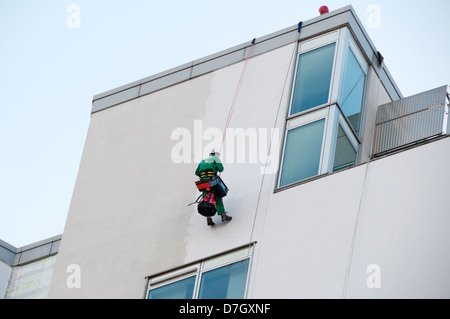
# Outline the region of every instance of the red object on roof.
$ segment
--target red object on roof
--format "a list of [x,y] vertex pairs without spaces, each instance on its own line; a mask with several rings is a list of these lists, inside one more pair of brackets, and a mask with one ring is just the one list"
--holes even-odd
[[329,10],[327,6],[322,6],[319,8],[319,12],[321,16],[322,15],[330,12],[329,11]]

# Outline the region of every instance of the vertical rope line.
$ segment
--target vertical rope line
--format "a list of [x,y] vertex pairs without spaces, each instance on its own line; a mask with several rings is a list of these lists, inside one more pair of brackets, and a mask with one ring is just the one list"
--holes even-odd
[[[247,256],[247,261],[250,256],[250,249],[252,246],[252,240],[254,233],[260,202],[262,194],[262,191],[266,174],[267,164],[264,168],[264,172],[261,181],[256,205],[255,212],[252,224],[252,228],[250,236],[249,241]],[[298,49],[298,40],[297,43],[294,47],[284,81],[283,87],[278,106],[277,112],[274,123],[273,127],[275,128],[278,121],[279,116],[281,107],[287,84],[289,77],[290,72],[295,56],[295,54]],[[274,131],[272,131],[267,155],[267,159],[268,159],[272,150],[272,147],[274,135]],[[245,290],[245,280],[242,285],[241,296],[242,296]]]
[[[345,299],[347,294],[348,285],[351,269],[354,251],[359,223],[360,216],[362,204],[366,188],[367,179],[372,151],[373,147],[375,132],[373,132],[371,143],[371,147],[370,147],[368,159],[366,163],[366,169],[363,181],[361,196],[359,202],[358,210],[355,222],[350,249],[344,281],[344,285],[342,293],[342,299]],[[381,81],[380,81],[378,85],[377,92],[377,105],[378,103],[378,97]]]
[[253,40],[249,50],[249,52],[246,58],[245,57],[245,62],[240,77],[237,88],[235,92],[228,116],[224,130],[223,137],[220,149],[220,152],[222,152],[226,138],[227,132],[227,128],[229,127],[234,111],[242,85],[244,77],[245,74],[247,69],[248,63],[252,53],[255,42],[255,40]]
[[[256,39],[253,39],[252,43],[249,49],[240,77],[235,93],[233,99],[223,133],[223,137],[220,149],[220,152],[222,152],[226,138],[227,134],[227,130],[230,124],[238,98],[240,91],[248,65],[255,43]],[[240,295],[242,299],[244,296],[245,288],[245,284],[248,278],[248,270],[247,275],[243,281],[241,289],[241,293]],[[249,267],[248,257],[249,259],[249,252],[247,255],[247,267]]]
[[[278,121],[280,111],[287,83],[289,76],[289,72],[291,68],[293,59],[294,59],[295,55],[296,48],[294,45],[294,49],[293,52],[291,56],[290,62],[284,82],[284,84],[277,111],[273,127],[275,128]],[[253,223],[252,230],[250,238],[250,244],[252,239],[254,231],[256,220],[258,210],[264,182],[266,174],[267,165],[265,165],[264,170],[264,172],[261,181],[259,193],[256,207],[254,220]],[[267,159],[268,159],[272,150],[272,147],[274,135],[274,131],[272,131],[271,137],[270,141],[267,155]]]

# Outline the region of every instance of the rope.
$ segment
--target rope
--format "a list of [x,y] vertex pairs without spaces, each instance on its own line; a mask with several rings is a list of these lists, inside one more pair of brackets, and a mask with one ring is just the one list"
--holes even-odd
[[256,39],[253,39],[247,56],[245,59],[245,61],[243,69],[241,73],[237,88],[235,92],[228,116],[225,127],[223,132],[224,132],[222,141],[220,149],[220,153],[222,152],[226,137],[227,133],[227,130],[230,124],[238,98],[245,74],[247,69],[248,63],[252,53],[254,45],[255,45]]
[[[360,198],[358,206],[358,210],[356,218],[353,232],[352,239],[350,246],[350,250],[347,262],[347,267],[345,275],[343,290],[341,295],[342,299],[345,299],[347,294],[348,285],[352,264],[355,246],[360,217],[361,210],[363,199],[365,194],[367,179],[370,163],[371,157],[371,153],[373,149],[374,137],[375,134],[372,134],[371,146],[367,162],[366,163],[366,168],[364,177],[362,187]],[[378,96],[381,83],[379,81],[377,91],[377,98]]]
[[[298,37],[292,53],[288,68],[286,72],[286,76],[284,81],[283,88],[280,98],[279,102],[276,116],[273,127],[276,127],[278,120],[281,108],[283,98],[289,77],[290,71],[297,51],[298,51],[301,32],[301,27],[302,29],[303,22],[299,22],[298,27]],[[262,194],[262,190],[266,174],[267,164],[264,168],[264,172],[261,181],[259,189],[258,197],[256,205],[255,210],[249,242],[248,248],[247,259],[248,261],[250,254],[250,249],[252,245],[252,240],[254,233],[255,227]],[[274,131],[272,133],[267,154],[267,159],[268,159],[272,150],[273,139],[274,137]],[[241,292],[241,296],[243,296],[245,285],[244,281]],[[258,263],[256,263],[257,268]],[[293,76],[291,73],[291,77]],[[263,226],[264,229],[264,223]]]
[[[229,127],[232,118],[242,85],[244,78],[248,65],[249,59],[251,56],[256,39],[253,39],[241,73],[239,81],[233,99],[225,126],[224,131],[223,137],[220,149],[221,153],[226,139],[227,131]],[[264,167],[264,171],[259,190],[257,202],[255,210],[255,214],[253,220],[249,243],[249,249],[247,255],[247,261],[250,255],[250,248],[252,245],[252,239],[254,232],[258,212],[266,173],[267,165]],[[295,53],[298,49],[298,41],[297,41],[292,54],[289,65],[287,70],[282,92],[280,98],[273,128],[275,127],[278,120],[283,98],[288,80],[290,71],[295,55]],[[274,131],[272,131],[271,137],[268,150],[267,158],[269,158],[271,152],[273,141],[274,135]],[[244,280],[242,285],[241,294],[242,298],[245,288],[245,284],[246,280]],[[302,26],[302,22],[300,22],[298,26],[298,30],[299,34]]]
[[[276,116],[273,127],[276,127],[276,124],[278,121],[280,111],[285,90],[288,81],[289,75],[293,60],[294,60],[296,50],[296,46],[294,46],[294,49],[291,57],[290,62],[285,79],[283,88],[282,93],[280,97],[279,103]],[[260,186],[258,198],[256,207],[254,220],[253,223],[252,230],[250,238],[250,245],[254,232],[255,224],[261,197],[262,193],[262,190],[266,174],[267,165],[264,167],[264,171]],[[272,132],[267,155],[268,159],[272,150],[273,139],[274,137],[274,132]]]
[[195,204],[196,204],[200,203],[198,202],[200,198],[201,198],[203,194],[199,194],[201,195],[196,199],[196,201],[188,205],[188,207]]
[[[250,249],[252,245],[252,240],[254,233],[259,208],[262,195],[262,191],[265,179],[266,174],[267,164],[264,168],[264,172],[261,181],[255,210],[249,242],[248,248],[247,261],[250,256]],[[287,70],[282,92],[280,98],[277,111],[273,127],[276,127],[278,120],[281,108],[282,103],[286,88],[289,78],[291,68],[295,57],[295,53],[297,52],[298,48],[298,40],[296,45],[295,45],[292,53],[289,65]],[[274,132],[272,131],[271,137],[267,155],[268,159],[272,151],[272,147],[274,136]],[[245,281],[243,284],[241,295],[242,295],[245,287]]]

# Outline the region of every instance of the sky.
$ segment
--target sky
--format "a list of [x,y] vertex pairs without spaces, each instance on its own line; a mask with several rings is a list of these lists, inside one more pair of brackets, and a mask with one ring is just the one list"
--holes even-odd
[[316,17],[320,6],[327,5],[331,11],[351,4],[378,50],[383,54],[388,69],[405,97],[450,83],[450,41],[448,24],[450,8],[449,0],[408,1],[376,0],[365,1],[317,0],[236,0],[218,1],[214,0],[168,1],[142,0],[0,0],[0,239],[16,247],[20,247],[63,233],[91,116],[92,100],[94,95],[149,76]]

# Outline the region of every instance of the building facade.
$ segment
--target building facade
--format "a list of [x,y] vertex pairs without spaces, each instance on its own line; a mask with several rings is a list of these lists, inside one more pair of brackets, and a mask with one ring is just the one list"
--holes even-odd
[[[446,198],[449,175],[444,163],[450,154],[447,121],[446,86],[435,94],[445,102],[428,105],[434,94],[426,94],[419,109],[411,109],[411,99],[404,99],[352,7],[348,6],[269,35],[95,96],[89,130],[49,294],[49,298],[405,298],[450,297],[450,278],[445,270],[450,266],[448,236],[445,226],[450,220]],[[214,148],[220,148],[225,169],[221,176],[230,190],[223,204],[233,220],[225,224],[215,217],[216,226],[209,228],[193,203],[200,194],[195,186],[197,165]],[[415,135],[422,116],[435,116],[436,125]],[[404,112],[398,112],[397,101],[405,101]],[[392,134],[397,142],[387,146]]]
[[58,235],[23,247],[17,248],[1,240],[0,241],[0,295],[1,299],[45,299],[48,295],[52,281],[53,273],[62,236]]

